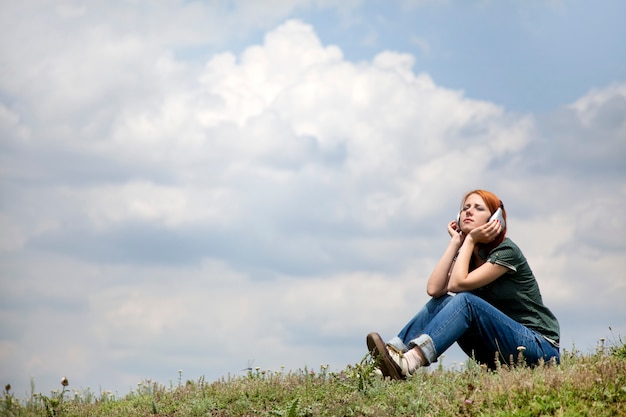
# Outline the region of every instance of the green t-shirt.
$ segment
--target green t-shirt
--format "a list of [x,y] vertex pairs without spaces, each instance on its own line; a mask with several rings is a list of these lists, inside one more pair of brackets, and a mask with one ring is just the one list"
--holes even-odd
[[551,311],[544,305],[538,284],[530,267],[525,257],[517,245],[508,238],[488,253],[483,249],[478,254],[489,262],[506,267],[509,271],[486,286],[470,291],[480,297],[517,322],[537,332],[558,345],[560,337],[560,330],[558,321]]

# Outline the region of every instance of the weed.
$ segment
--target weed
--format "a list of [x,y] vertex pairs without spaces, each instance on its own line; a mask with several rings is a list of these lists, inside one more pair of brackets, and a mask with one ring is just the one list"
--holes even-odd
[[4,394],[3,415],[12,416],[13,414],[14,397],[12,393],[10,392],[11,390],[11,385],[7,384],[4,389]]
[[61,380],[62,389],[60,392],[56,391],[52,391],[49,397],[42,394],[35,394],[35,398],[39,399],[44,405],[47,417],[55,417],[60,415],[60,411],[63,403],[64,398],[69,382],[67,378],[63,377]]
[[376,373],[378,365],[377,360],[376,362],[370,354],[365,355],[361,361],[354,365],[348,365],[345,371],[336,376],[342,385],[349,387],[353,387],[360,392],[366,392],[369,386],[372,386],[375,379],[380,378]]
[[612,329],[613,328],[609,327],[612,337],[611,345],[609,347],[610,354],[621,359],[626,360],[626,340],[623,340],[621,336],[615,337],[613,334]]
[[202,379],[183,382],[181,370],[178,374],[178,383],[171,383],[167,387],[150,380],[143,380],[127,395],[119,399],[106,391],[97,398],[92,393],[67,395],[67,385],[62,385],[62,391],[46,396],[34,393],[24,404],[13,396],[9,385],[5,386],[4,397],[0,399],[0,415],[13,417],[58,416],[130,417],[149,416],[189,417],[260,416],[308,417],[327,416],[463,416],[467,417],[488,416],[626,416],[626,348],[621,338],[611,342],[601,341],[596,351],[585,355],[575,349],[563,352],[560,366],[553,361],[530,367],[525,364],[524,349],[518,349],[517,358],[508,358],[493,371],[470,360],[458,369],[441,367],[420,372],[406,381],[391,381],[378,375],[376,361],[369,355],[339,372],[331,372],[326,364],[315,370],[306,368],[298,371],[249,369],[246,375],[230,376],[208,383]]

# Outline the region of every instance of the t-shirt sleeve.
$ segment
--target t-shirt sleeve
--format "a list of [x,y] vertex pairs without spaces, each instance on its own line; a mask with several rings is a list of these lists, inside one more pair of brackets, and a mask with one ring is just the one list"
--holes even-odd
[[492,250],[489,255],[488,260],[490,262],[493,264],[497,264],[505,267],[512,272],[517,272],[517,268],[523,260],[521,259],[521,255],[520,250],[513,246],[503,243]]

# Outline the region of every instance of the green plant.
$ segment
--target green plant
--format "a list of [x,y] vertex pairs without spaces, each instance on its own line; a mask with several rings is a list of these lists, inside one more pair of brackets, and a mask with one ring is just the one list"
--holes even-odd
[[64,397],[66,393],[69,382],[67,378],[63,377],[61,380],[62,389],[60,392],[52,391],[49,397],[42,394],[35,394],[35,398],[41,400],[44,405],[47,417],[54,417],[59,416],[61,412],[61,408],[63,404]]
[[4,415],[10,416],[13,415],[14,396],[13,395],[10,391],[11,391],[11,385],[7,384],[4,389],[4,394],[3,407]]
[[338,372],[332,372],[324,365],[318,370],[275,371],[256,369],[244,375],[227,377],[209,383],[202,379],[183,382],[179,371],[179,381],[165,386],[150,380],[141,381],[135,390],[122,397],[116,397],[106,392],[97,397],[89,393],[82,395],[75,391],[74,396],[64,395],[66,389],[49,397],[34,393],[28,401],[20,403],[7,386],[0,404],[0,416],[21,417],[58,416],[129,417],[160,416],[177,417],[274,416],[297,417],[347,416],[370,417],[383,415],[392,417],[409,416],[502,416],[594,416],[603,417],[626,416],[626,360],[622,354],[626,349],[623,339],[619,338],[589,354],[563,349],[560,366],[552,362],[532,367],[525,365],[523,348],[519,350],[517,360],[501,364],[497,370],[490,370],[470,360],[459,368],[441,367],[425,370],[404,381],[393,381],[383,378],[375,372],[377,364],[370,355]]
[[277,408],[269,411],[269,415],[275,416],[286,417],[302,417],[311,416],[311,408],[303,408],[299,407],[299,398],[297,398],[290,403],[289,403],[285,409]]
[[623,340],[621,336],[615,337],[612,332],[612,327],[608,327],[612,335],[612,341],[609,347],[610,354],[621,359],[626,360],[626,340]]
[[378,366],[378,362],[368,353],[359,362],[354,365],[348,365],[344,374],[344,381],[349,381],[351,386],[356,388],[360,392],[366,392],[368,388],[372,386],[375,379],[381,378],[376,373]]

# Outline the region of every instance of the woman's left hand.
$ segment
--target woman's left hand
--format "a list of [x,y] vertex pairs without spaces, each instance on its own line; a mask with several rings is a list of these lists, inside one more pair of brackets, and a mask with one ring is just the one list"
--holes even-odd
[[469,233],[468,237],[471,237],[474,242],[481,243],[488,243],[493,241],[502,231],[502,227],[499,220],[493,220],[481,226],[474,229]]

